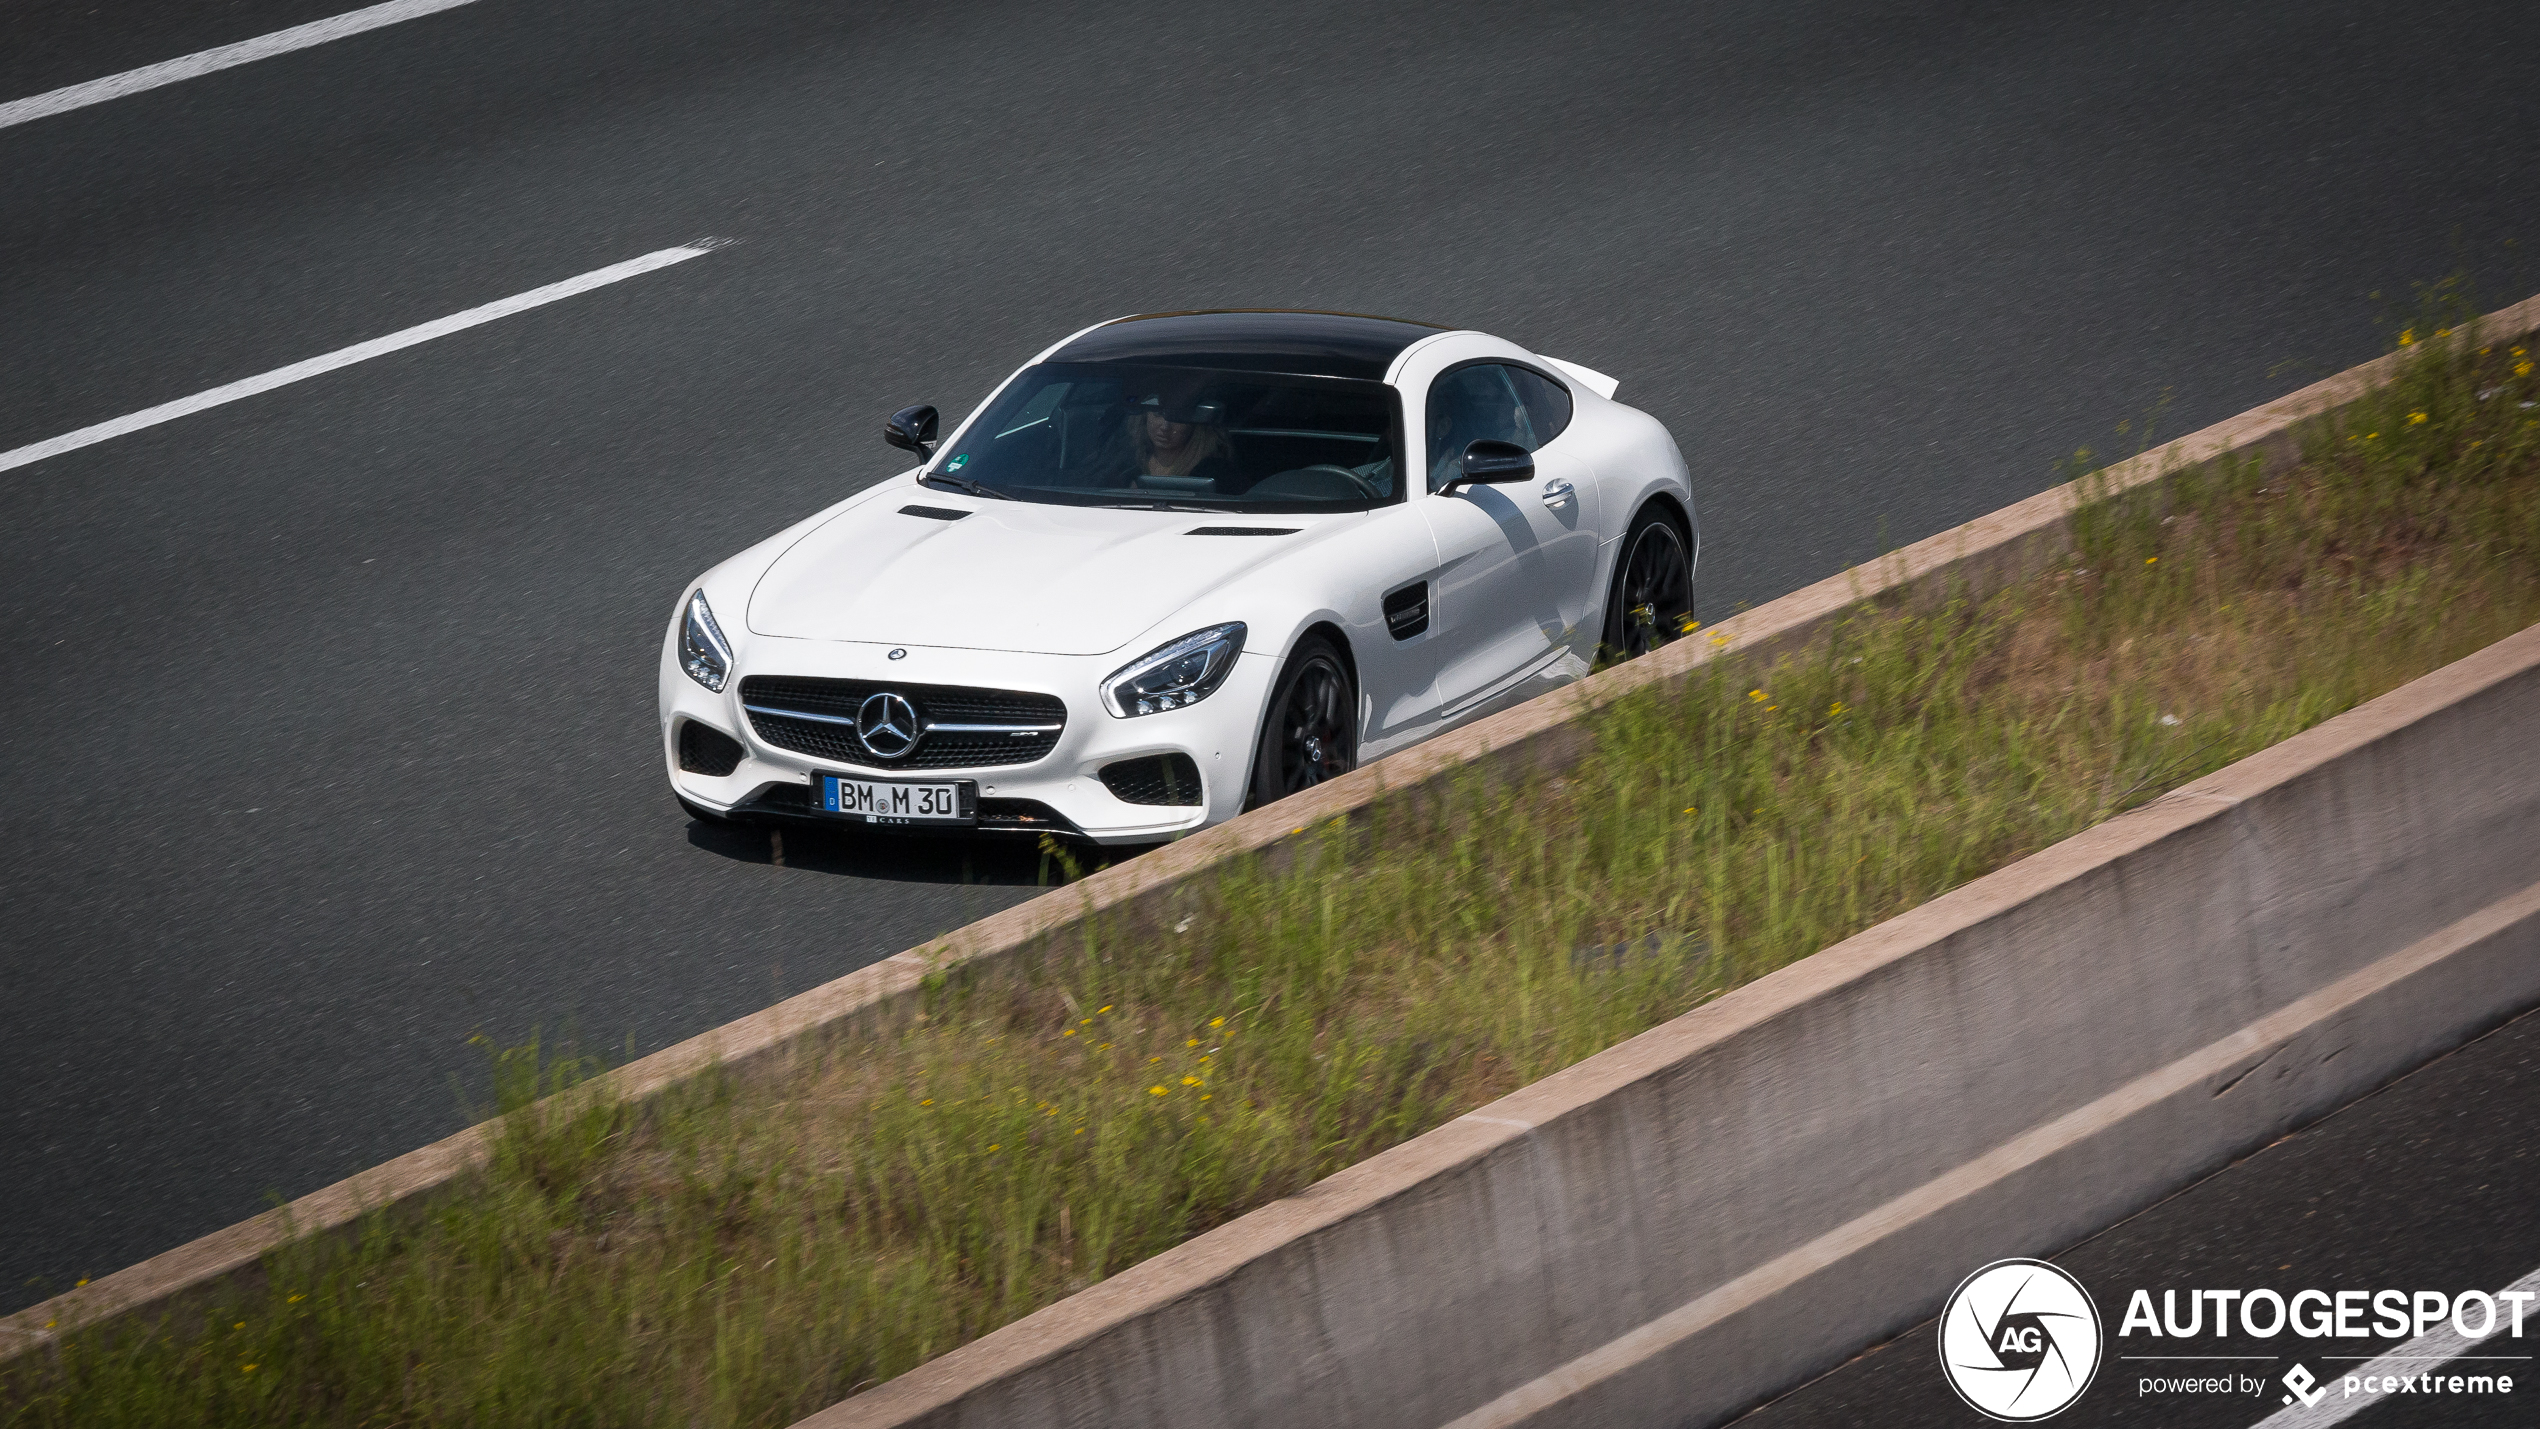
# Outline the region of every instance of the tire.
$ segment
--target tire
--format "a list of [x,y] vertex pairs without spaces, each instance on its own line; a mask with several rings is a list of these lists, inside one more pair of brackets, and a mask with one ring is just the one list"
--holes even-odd
[[1608,598],[1602,640],[1607,657],[1617,662],[1636,658],[1680,637],[1692,622],[1691,561],[1683,533],[1658,504],[1652,502],[1637,513],[1622,542]]
[[1246,808],[1260,807],[1354,769],[1358,747],[1357,696],[1347,665],[1331,641],[1320,635],[1307,635],[1291,652],[1276,679],[1257,740]]

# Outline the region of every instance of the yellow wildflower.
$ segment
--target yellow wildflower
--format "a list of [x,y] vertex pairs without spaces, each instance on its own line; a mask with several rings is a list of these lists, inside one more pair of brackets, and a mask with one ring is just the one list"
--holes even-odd
[[2411,425],[2424,424],[2428,419],[2428,413],[2420,410],[2409,414],[2408,420]]
[[1167,1094],[1167,1090],[1165,1086],[1158,1084],[1148,1088],[1150,1095],[1159,1096],[1163,1096]]

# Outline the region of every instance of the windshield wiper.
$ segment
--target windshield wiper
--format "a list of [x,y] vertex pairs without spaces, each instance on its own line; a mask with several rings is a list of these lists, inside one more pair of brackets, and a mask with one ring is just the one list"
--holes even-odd
[[1128,509],[1209,514],[1219,512],[1222,508],[1164,502],[1105,502],[1099,504],[1106,509]]
[[1009,494],[975,481],[945,473],[924,473],[918,479],[921,484],[938,485],[984,498],[1003,500],[1017,500]]

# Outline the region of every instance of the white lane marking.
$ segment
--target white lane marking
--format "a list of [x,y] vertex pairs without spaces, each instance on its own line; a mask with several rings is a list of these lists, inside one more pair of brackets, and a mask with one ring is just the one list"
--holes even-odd
[[0,104],[0,129],[418,18],[471,3],[476,0],[390,0],[384,3],[151,65]]
[[370,359],[701,256],[722,245],[711,239],[652,253],[160,405],[5,452],[0,452],[0,471],[6,471]]
[[[2417,1338],[2353,1371],[2355,1376],[2377,1384],[2391,1375],[2409,1375],[2413,1364],[2451,1360],[2472,1349],[2496,1344],[2510,1322],[2506,1308],[2499,1304],[2493,1324],[2497,1333],[2473,1341],[2449,1325]],[[2321,1376],[2326,1396],[2311,1406],[2297,1402],[2259,1422],[2255,1429],[2317,1429],[2340,1422],[2390,1396],[2384,1391],[2362,1392],[2347,1397],[2343,1391],[2344,1372]],[[2540,1292],[2540,1270],[2536,1270],[2498,1292]],[[2521,1379],[2530,1378],[2520,1372],[2529,1357],[2515,1356],[2515,1364],[2499,1368]],[[2538,1307],[2525,1304],[2526,1334],[2539,1318],[2529,1313]],[[2474,1400],[2461,1400],[2463,1411],[2486,1406]],[[2502,1343],[2510,1345],[2517,1343],[2507,1337]]]

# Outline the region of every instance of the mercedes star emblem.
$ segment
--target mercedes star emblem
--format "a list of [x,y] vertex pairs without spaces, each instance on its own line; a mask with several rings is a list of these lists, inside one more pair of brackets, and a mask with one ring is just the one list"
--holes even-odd
[[903,696],[892,691],[870,695],[859,707],[855,727],[860,741],[868,752],[881,759],[895,759],[908,753],[918,740],[921,729],[914,706]]

